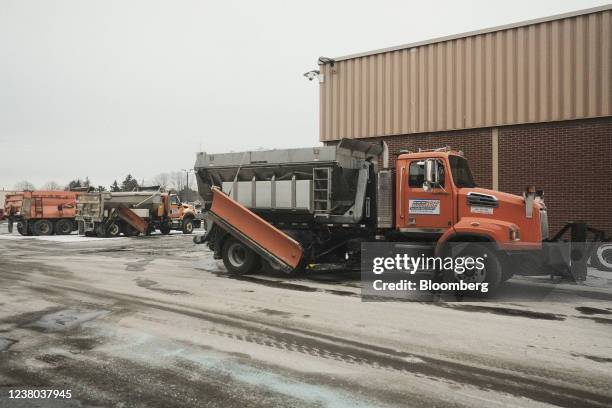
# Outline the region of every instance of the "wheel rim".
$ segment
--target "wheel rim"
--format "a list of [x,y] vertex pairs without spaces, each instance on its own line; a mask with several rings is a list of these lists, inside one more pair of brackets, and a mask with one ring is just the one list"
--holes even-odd
[[456,280],[461,280],[467,283],[481,283],[485,281],[486,277],[486,266],[482,268],[474,268],[473,270],[469,271],[466,270],[463,274],[455,273]]
[[60,223],[60,232],[66,234],[70,232],[71,232],[71,226],[66,223]]
[[50,229],[50,228],[48,224],[43,222],[43,223],[40,224],[39,229],[39,230],[41,234],[45,234],[49,233]]
[[190,222],[185,225],[185,227],[186,231],[191,232],[193,231],[193,224]]
[[116,224],[111,224],[111,226],[109,228],[109,235],[114,236],[118,235],[119,233],[119,226]]
[[246,250],[242,244],[238,243],[233,243],[228,250],[228,260],[232,266],[239,268],[245,264],[246,260],[247,254]]
[[23,223],[19,222],[17,225],[17,230],[19,233],[23,233],[24,231],[24,227]]
[[608,268],[612,268],[612,245],[601,245],[597,250],[597,256],[600,263],[604,266]]

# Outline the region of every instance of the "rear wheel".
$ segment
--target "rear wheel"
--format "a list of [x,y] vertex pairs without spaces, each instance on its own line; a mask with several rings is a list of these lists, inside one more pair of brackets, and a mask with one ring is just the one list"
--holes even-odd
[[183,219],[183,229],[182,227],[183,234],[192,234],[194,229],[194,223],[193,218],[189,217],[190,218]]
[[53,224],[48,220],[39,220],[34,223],[34,225],[33,230],[35,235],[44,236],[48,236],[53,234]]
[[129,224],[126,224],[124,230],[124,235],[130,237],[134,237],[139,235],[141,233]]
[[73,227],[72,221],[65,219],[61,219],[56,222],[55,229],[57,235],[67,235],[72,233]]
[[162,223],[160,226],[160,231],[163,235],[167,235],[170,233],[171,229],[170,225],[167,223]]
[[106,235],[109,237],[116,237],[120,235],[121,231],[121,229],[118,223],[114,222],[107,227],[106,231]]
[[222,249],[222,256],[223,262],[229,273],[236,274],[247,274],[255,272],[260,267],[259,256],[254,252],[248,248],[241,242],[230,236],[225,242]]
[[26,228],[26,226],[24,222],[20,221],[17,224],[17,231],[23,236],[33,235],[30,233],[32,232],[28,232],[28,228]]

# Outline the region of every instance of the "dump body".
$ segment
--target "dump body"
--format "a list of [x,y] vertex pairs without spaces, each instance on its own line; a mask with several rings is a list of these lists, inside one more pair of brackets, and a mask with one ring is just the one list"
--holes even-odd
[[13,224],[17,223],[18,231],[24,235],[37,235],[68,234],[74,230],[76,226],[75,219],[76,193],[69,191],[24,191],[5,195],[4,215],[9,221],[9,230],[12,231]]
[[326,146],[309,148],[258,151],[218,154],[199,153],[195,167],[200,195],[204,200],[205,207],[210,207],[212,199],[212,187],[216,186],[241,204],[259,214],[264,214],[266,218],[300,220],[305,222],[358,224],[364,220],[365,214],[367,181],[376,171],[378,155],[383,151],[381,146],[363,142],[346,140],[335,146]]
[[17,216],[27,220],[43,219],[75,218],[76,193],[68,191],[27,191],[11,194],[7,194],[5,200],[5,211],[6,216]]

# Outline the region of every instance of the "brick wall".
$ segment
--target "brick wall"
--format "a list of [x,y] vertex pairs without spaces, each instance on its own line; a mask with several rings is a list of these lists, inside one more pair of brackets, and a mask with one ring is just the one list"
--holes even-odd
[[[593,119],[499,127],[499,190],[520,195],[529,184],[545,190],[545,201],[548,207],[551,233],[558,231],[567,221],[582,220],[597,228],[603,229],[612,237],[612,117]],[[364,139],[373,143],[383,139],[389,144],[391,166],[394,162],[401,148],[416,151],[420,148],[430,149],[449,145],[455,149],[462,150],[469,161],[477,184],[485,188],[492,188],[492,161],[491,128],[403,135]]]
[[608,235],[612,235],[612,117],[594,119],[513,126],[499,128],[499,189],[511,193],[520,194],[528,184],[544,189],[546,203],[548,207],[552,233],[556,232],[568,221],[583,220],[594,227],[604,229]]

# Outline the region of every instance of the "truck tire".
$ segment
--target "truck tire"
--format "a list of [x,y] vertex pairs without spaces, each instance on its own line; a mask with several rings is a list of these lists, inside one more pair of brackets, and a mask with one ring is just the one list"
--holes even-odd
[[129,224],[126,224],[124,230],[124,235],[128,237],[135,237],[139,235],[141,233]]
[[229,273],[239,275],[252,273],[258,270],[260,265],[260,259],[258,255],[250,249],[246,247],[243,243],[232,237],[230,237],[224,242],[222,250],[222,258],[225,266]]
[[192,234],[194,229],[194,222],[192,217],[188,217],[183,219],[183,223],[182,230],[183,234]]
[[591,257],[591,262],[592,266],[600,270],[605,271],[612,272],[612,243],[603,243],[596,248],[595,249]]
[[100,237],[98,238],[103,238],[107,237],[107,233],[105,227],[104,229],[104,224],[98,224],[95,229],[96,236]]
[[53,234],[53,223],[48,220],[42,219],[35,222],[33,228],[34,235],[41,236],[48,236]]
[[61,219],[56,222],[55,227],[55,231],[57,235],[70,235],[73,229],[73,222],[67,219]]
[[25,224],[21,221],[20,220],[17,224],[17,230],[20,235],[25,236],[29,235],[27,231],[26,230]]
[[115,222],[113,222],[107,227],[106,232],[106,236],[109,237],[117,237],[119,236],[121,232],[121,228],[119,224]]
[[167,223],[162,223],[160,226],[160,231],[163,235],[167,235],[169,234],[171,230],[171,226]]
[[477,291],[470,292],[470,291],[464,293],[469,296],[488,296],[494,293],[498,288],[502,282],[502,265],[496,253],[485,245],[475,244],[471,244],[458,255],[464,257],[484,257],[484,269],[476,269],[472,271],[467,271],[460,275],[455,274],[455,280],[462,280],[467,283],[487,283],[487,292]]

